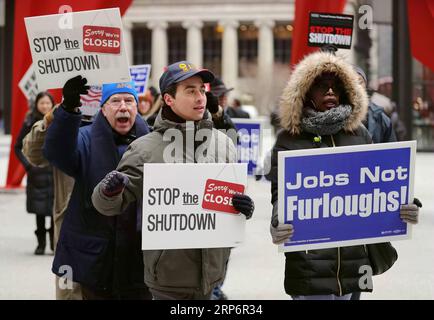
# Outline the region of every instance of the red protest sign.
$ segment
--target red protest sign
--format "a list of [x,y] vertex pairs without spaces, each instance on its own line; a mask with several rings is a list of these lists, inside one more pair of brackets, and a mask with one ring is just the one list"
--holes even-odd
[[120,28],[99,26],[95,26],[83,25],[83,51],[88,52],[93,52],[115,54],[120,54],[121,46],[121,32]]
[[202,204],[202,208],[230,213],[239,213],[235,209],[232,204],[232,199],[233,195],[241,193],[242,195],[244,192],[244,185],[240,184],[231,183],[229,182],[211,179],[207,179],[205,187],[204,195]]

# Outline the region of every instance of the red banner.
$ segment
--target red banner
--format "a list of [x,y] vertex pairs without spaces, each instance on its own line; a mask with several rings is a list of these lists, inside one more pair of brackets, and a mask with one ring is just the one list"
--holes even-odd
[[291,55],[291,66],[293,66],[299,62],[306,55],[318,50],[318,48],[310,47],[308,45],[309,18],[310,12],[333,13],[337,14],[342,13],[347,0],[314,0],[316,1],[308,0],[295,0],[295,17]]
[[[6,188],[14,188],[19,187],[25,174],[25,170],[15,155],[13,147],[22,125],[25,115],[28,110],[28,101],[17,85],[32,63],[32,59],[25,28],[24,17],[54,14],[58,14],[60,8],[66,4],[64,0],[37,1],[31,0],[15,1],[14,30],[13,57],[12,66],[13,64],[12,89],[12,104],[11,127],[12,140],[10,150],[8,171],[6,183]],[[119,7],[122,16],[131,4],[133,0],[77,0],[70,3],[71,8],[74,12]],[[55,96],[56,102],[60,102],[61,98],[61,90],[50,90]],[[59,13],[64,13],[64,10]]]
[[434,43],[431,38],[434,33],[434,0],[408,0],[407,2],[409,25],[410,39],[412,55],[423,64],[428,67],[434,72],[434,61],[433,57],[434,47]]

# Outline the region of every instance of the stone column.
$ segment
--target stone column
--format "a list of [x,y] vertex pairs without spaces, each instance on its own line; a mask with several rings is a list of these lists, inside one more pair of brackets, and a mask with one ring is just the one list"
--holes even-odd
[[259,28],[258,43],[258,65],[257,82],[261,89],[255,91],[259,93],[256,98],[258,111],[265,111],[270,103],[273,103],[272,90],[272,82],[274,63],[274,39],[273,28],[276,22],[267,19],[255,20],[255,26]]
[[273,20],[255,20],[255,26],[259,28],[258,49],[258,76],[270,78],[272,74],[272,68],[274,64],[274,43],[273,28],[275,24]]
[[202,67],[203,61],[202,31],[203,23],[204,22],[193,20],[189,21],[186,21],[182,23],[183,28],[187,29],[187,60],[192,63],[199,67]]
[[0,27],[4,27],[5,25],[5,0],[0,0]]
[[152,30],[152,41],[151,64],[151,81],[154,85],[158,85],[159,79],[165,68],[168,64],[168,46],[167,33],[168,23],[164,21],[153,21],[148,23],[148,28]]
[[239,24],[238,21],[230,20],[223,20],[218,23],[224,28],[223,36],[222,49],[222,79],[227,87],[234,87],[237,91],[238,69],[238,31],[237,29]]
[[133,25],[131,22],[127,21],[123,21],[123,27],[124,43],[128,59],[130,65],[134,65],[134,55],[133,40],[132,33]]

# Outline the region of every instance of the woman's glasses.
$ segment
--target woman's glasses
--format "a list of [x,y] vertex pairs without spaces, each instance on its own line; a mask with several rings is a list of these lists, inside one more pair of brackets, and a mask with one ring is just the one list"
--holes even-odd
[[332,80],[318,80],[320,81],[315,81],[312,87],[314,90],[318,90],[325,95],[331,88],[334,94],[340,95],[344,92],[344,88],[343,83]]

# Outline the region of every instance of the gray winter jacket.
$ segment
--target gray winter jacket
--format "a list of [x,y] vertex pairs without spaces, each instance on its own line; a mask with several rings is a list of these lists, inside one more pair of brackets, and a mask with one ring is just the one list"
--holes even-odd
[[[187,162],[214,163],[231,163],[237,161],[235,147],[230,139],[223,133],[213,128],[210,113],[206,113],[203,120],[194,123],[194,134],[202,129],[209,129],[211,138],[200,144],[196,142],[193,151],[184,149],[179,158],[169,159],[164,159],[163,154],[168,153],[180,139],[174,141],[169,137],[182,133],[183,138],[181,142],[185,145],[186,137],[191,137],[188,132],[192,127],[192,123],[177,123],[162,118],[161,109],[155,121],[153,132],[134,141],[128,148],[116,169],[129,177],[129,183],[120,195],[109,198],[100,192],[99,184],[95,187],[92,197],[93,204],[98,211],[105,215],[116,215],[132,201],[142,202],[143,194],[143,163],[183,163]],[[203,294],[208,294],[217,285],[223,281],[226,271],[226,266],[230,253],[230,248],[147,250],[143,252],[145,271],[145,282],[149,288],[165,291],[193,293],[202,291]],[[195,159],[194,152],[207,146],[206,151],[200,159]]]

